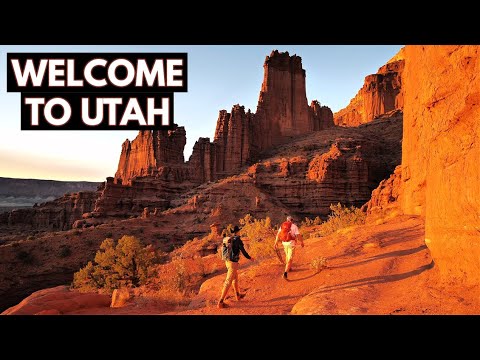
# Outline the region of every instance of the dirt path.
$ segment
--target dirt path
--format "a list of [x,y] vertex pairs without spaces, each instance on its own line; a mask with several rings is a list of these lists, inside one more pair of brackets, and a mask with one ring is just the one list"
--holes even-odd
[[[424,224],[419,218],[411,216],[403,216],[381,225],[374,224],[345,230],[335,236],[307,239],[305,249],[298,248],[294,263],[294,271],[290,273],[288,281],[282,278],[283,268],[276,259],[252,263],[242,258],[239,279],[241,289],[248,295],[238,302],[233,299],[233,289],[225,302],[230,306],[225,309],[217,309],[216,304],[225,274],[220,275],[206,281],[187,309],[182,311],[171,312],[167,314],[352,314],[412,314],[459,313],[478,313],[478,290],[472,293],[470,300],[456,296],[436,284],[436,269],[424,241]],[[328,267],[319,273],[315,273],[310,266],[312,259],[324,255],[328,260]]]

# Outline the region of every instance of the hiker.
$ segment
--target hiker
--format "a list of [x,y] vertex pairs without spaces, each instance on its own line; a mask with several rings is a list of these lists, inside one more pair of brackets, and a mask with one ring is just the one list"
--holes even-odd
[[304,245],[303,238],[299,231],[298,227],[293,223],[293,219],[291,216],[287,216],[286,221],[282,224],[277,233],[274,245],[275,250],[277,250],[277,245],[279,240],[281,240],[284,248],[285,254],[285,267],[283,275],[283,279],[287,279],[287,274],[291,269],[296,242],[298,240],[300,241],[303,249]]
[[[240,228],[236,225],[232,231],[232,237],[226,236],[223,241],[225,245],[229,242],[230,246],[228,255],[224,252],[225,257],[224,258],[227,270],[227,275],[223,287],[220,299],[218,303],[218,308],[222,308],[226,307],[224,300],[232,284],[235,292],[235,296],[237,301],[245,297],[245,293],[240,293],[238,282],[238,263],[240,256],[240,251],[248,260],[254,261],[254,258],[249,255],[245,249],[243,242],[239,236]],[[221,234],[228,235],[226,231]]]

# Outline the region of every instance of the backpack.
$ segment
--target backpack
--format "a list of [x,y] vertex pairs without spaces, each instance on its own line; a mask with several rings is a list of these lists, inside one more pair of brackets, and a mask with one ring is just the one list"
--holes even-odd
[[295,237],[291,235],[291,230],[292,222],[286,221],[284,222],[283,222],[281,226],[281,230],[278,237],[282,242],[285,242],[290,241],[295,239]]
[[233,237],[227,237],[224,237],[222,244],[222,260],[227,261],[231,261],[232,257],[232,249]]

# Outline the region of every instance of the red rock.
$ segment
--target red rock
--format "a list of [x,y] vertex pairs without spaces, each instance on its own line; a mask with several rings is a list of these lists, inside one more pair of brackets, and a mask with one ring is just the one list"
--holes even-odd
[[330,108],[326,106],[322,106],[317,100],[313,100],[310,105],[310,109],[312,118],[313,126],[313,130],[318,131],[333,127],[335,126],[333,114]]
[[140,177],[154,175],[161,171],[161,167],[171,164],[181,165],[184,161],[183,155],[184,147],[186,143],[186,133],[184,127],[178,127],[176,124],[174,130],[164,130],[154,131],[146,130],[140,131],[136,138],[132,141],[126,140],[122,146],[122,150],[117,171],[115,175],[116,182],[127,184],[135,177]]
[[371,198],[361,209],[365,211],[370,215],[375,213],[384,212],[391,207],[398,207],[398,205],[401,200],[401,188],[402,184],[401,179],[401,167],[400,165],[395,168],[394,173],[387,179],[381,181],[379,185],[372,193]]
[[215,135],[214,142],[216,149],[216,170],[217,178],[226,176],[231,174],[246,164],[250,157],[251,142],[250,137],[254,135],[251,132],[252,115],[249,110],[246,114],[244,107],[237,104],[233,106],[231,114],[221,111]]
[[393,110],[400,110],[403,108],[402,75],[405,63],[404,56],[404,48],[385,65],[380,68],[376,74],[368,75],[365,79],[364,85],[350,102],[348,106],[334,114],[334,121],[336,125],[343,126],[355,126],[372,121],[376,117]]
[[61,312],[55,309],[49,309],[47,310],[43,310],[35,314],[36,315],[61,315]]
[[261,161],[248,168],[247,173],[254,181],[255,185],[269,196],[279,201],[292,212],[301,217],[308,216],[318,216],[326,217],[330,212],[330,205],[340,202],[345,205],[361,206],[370,199],[372,190],[395,169],[401,160],[401,144],[402,128],[401,113],[392,113],[389,118],[384,118],[356,128],[330,128],[304,137],[292,147],[285,145],[272,152],[272,157]]
[[406,66],[403,76],[405,103],[405,115],[402,160],[403,201],[402,206],[405,213],[425,216],[425,241],[444,280],[449,283],[454,282],[477,286],[480,282],[480,91],[480,46],[406,46]]
[[272,146],[283,142],[285,137],[303,134],[313,131],[313,124],[309,112],[309,108],[306,96],[305,79],[305,71],[302,67],[301,57],[295,55],[290,56],[288,52],[281,53],[276,50],[266,57],[264,65],[264,77],[255,116],[255,121],[259,125],[262,136],[259,140],[261,149],[266,149]]
[[209,138],[204,138],[200,137],[195,143],[188,164],[191,168],[193,178],[200,183],[216,180],[217,174],[215,167],[216,163],[216,151],[217,147],[212,143],[211,143]]
[[57,286],[57,287],[40,290],[33,293],[18,304],[2,312],[2,315],[22,315],[45,314],[66,314],[84,308],[108,307],[110,304],[110,296],[93,293],[82,293],[75,291],[70,291],[67,286]]
[[127,288],[122,288],[118,289],[115,289],[112,294],[112,298],[111,302],[110,307],[114,308],[123,307],[127,305],[132,296],[131,291]]

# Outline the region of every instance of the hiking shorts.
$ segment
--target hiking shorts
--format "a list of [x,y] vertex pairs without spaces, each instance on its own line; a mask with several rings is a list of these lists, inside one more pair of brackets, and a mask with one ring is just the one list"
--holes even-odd
[[295,248],[295,241],[290,241],[286,242],[282,242],[282,244],[284,248],[286,259],[284,260],[288,263],[293,257]]

